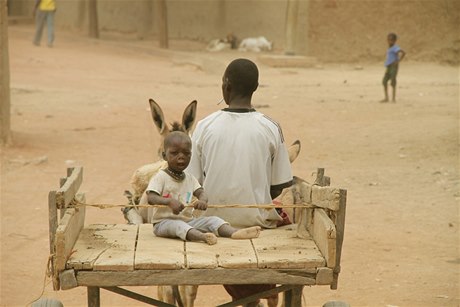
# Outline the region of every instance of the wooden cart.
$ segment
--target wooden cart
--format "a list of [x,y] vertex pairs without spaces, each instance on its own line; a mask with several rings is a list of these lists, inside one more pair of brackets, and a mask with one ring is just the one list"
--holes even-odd
[[306,207],[296,211],[298,223],[271,230],[263,230],[259,238],[248,240],[233,240],[220,237],[217,244],[210,246],[205,244],[155,237],[151,224],[134,225],[124,224],[101,224],[85,225],[85,207],[73,207],[73,198],[85,202],[85,195],[78,192],[82,182],[83,168],[77,167],[67,169],[67,177],[60,180],[60,190],[49,192],[49,215],[51,266],[54,290],[65,290],[80,286],[87,287],[88,306],[100,306],[100,289],[111,291],[155,306],[173,306],[122,288],[120,286],[142,286],[186,284],[193,285],[237,284],[278,284],[276,288],[256,295],[219,306],[235,306],[277,293],[284,292],[285,306],[301,306],[302,289],[306,285],[330,285],[331,290],[337,288],[344,229],[346,202],[346,190],[327,186],[330,178],[323,176],[324,170],[319,168],[316,183],[310,184],[298,178],[291,191],[296,204],[302,204]]

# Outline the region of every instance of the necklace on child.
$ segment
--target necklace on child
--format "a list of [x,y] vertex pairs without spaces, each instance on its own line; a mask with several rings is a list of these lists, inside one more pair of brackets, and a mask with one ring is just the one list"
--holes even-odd
[[177,181],[183,181],[185,178],[185,173],[181,171],[179,172],[177,172],[173,170],[168,167],[169,168],[164,169],[165,172],[170,176]]

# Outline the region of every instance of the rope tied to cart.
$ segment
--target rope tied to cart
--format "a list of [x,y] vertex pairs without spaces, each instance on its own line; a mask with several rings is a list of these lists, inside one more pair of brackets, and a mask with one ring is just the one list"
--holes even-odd
[[[243,204],[218,204],[220,205],[212,204],[208,204],[207,208],[255,208],[264,209],[287,208],[292,208],[313,209],[318,207],[310,203],[292,204],[284,204],[280,203],[278,204],[251,204],[247,205]],[[100,209],[117,208],[154,208],[165,207],[165,205],[156,204],[152,205],[148,204],[137,204],[139,205],[127,204],[122,205],[120,204],[94,203],[85,203],[78,200],[74,198],[70,203],[71,207],[95,207]],[[185,208],[193,208],[195,203],[190,203],[192,204],[185,205]]]
[[47,261],[46,266],[43,282],[41,291],[39,295],[28,303],[27,302],[26,306],[30,306],[31,305],[35,302],[42,298],[45,291],[46,286],[50,283],[51,283],[51,280],[47,281],[53,276],[53,258],[56,254],[50,254]]

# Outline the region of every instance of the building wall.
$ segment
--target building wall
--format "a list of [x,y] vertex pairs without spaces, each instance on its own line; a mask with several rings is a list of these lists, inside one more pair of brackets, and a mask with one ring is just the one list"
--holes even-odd
[[455,54],[458,62],[460,55],[460,1],[456,0],[439,1],[435,0],[402,0],[380,1],[348,0],[312,0],[310,4],[310,29],[308,36],[311,54],[321,55],[328,60],[349,61],[358,61],[362,59],[383,59],[387,48],[386,37],[387,33],[394,32],[399,36],[399,44],[408,53],[407,58],[440,61],[455,60]]
[[[380,60],[385,56],[387,32],[395,32],[400,36],[399,43],[412,59],[429,60],[458,63],[460,56],[460,0],[380,0],[299,0],[299,11],[296,52],[315,56],[324,61],[345,61]],[[282,50],[285,43],[285,23],[287,0],[167,0],[169,34],[171,38],[192,39],[207,42],[212,39],[225,37],[229,32],[241,38],[263,35],[273,42],[278,50]],[[141,37],[155,38],[157,31],[155,24],[156,5],[154,0],[98,0],[99,28],[103,31],[112,31],[126,33],[137,33]],[[74,29],[87,29],[87,0],[57,0],[58,8],[56,23],[58,27]],[[23,15],[31,14],[34,0],[10,0],[10,14]]]

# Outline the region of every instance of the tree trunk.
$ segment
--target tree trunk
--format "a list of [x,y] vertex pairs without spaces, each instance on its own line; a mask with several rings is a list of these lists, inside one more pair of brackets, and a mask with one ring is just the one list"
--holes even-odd
[[286,43],[285,54],[290,55],[294,55],[296,50],[297,27],[298,19],[298,14],[299,4],[298,0],[288,0],[287,4],[286,23]]
[[0,0],[0,72],[0,82],[1,80],[0,89],[0,143],[8,143],[11,141],[10,126],[10,76],[9,63],[8,40],[8,27],[7,0]]
[[157,24],[159,31],[159,42],[160,48],[165,48],[166,50],[169,46],[168,30],[167,13],[167,9],[166,0],[158,0],[156,1],[155,2],[156,6],[157,18]]
[[97,0],[89,0],[88,5],[89,25],[89,36],[93,38],[99,38],[98,18],[97,9]]
[[138,39],[144,40],[142,39],[144,39],[148,36],[151,31],[152,25],[152,1],[155,1],[153,0],[139,0],[138,2],[139,8]]

